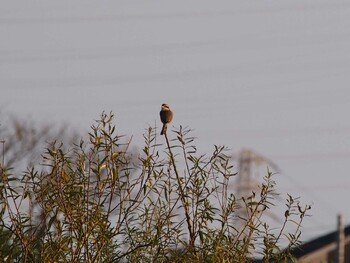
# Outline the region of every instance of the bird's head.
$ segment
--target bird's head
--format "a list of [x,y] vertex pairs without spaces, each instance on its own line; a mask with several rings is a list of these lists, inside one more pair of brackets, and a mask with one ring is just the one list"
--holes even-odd
[[170,108],[168,104],[162,104],[161,109],[162,110],[170,110]]

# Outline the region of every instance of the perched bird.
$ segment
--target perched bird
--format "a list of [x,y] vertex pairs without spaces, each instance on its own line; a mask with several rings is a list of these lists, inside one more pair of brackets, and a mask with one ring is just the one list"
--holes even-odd
[[161,121],[163,124],[162,130],[160,134],[162,135],[166,133],[167,128],[167,124],[171,122],[173,118],[173,112],[172,112],[167,104],[162,104],[160,113],[160,117]]

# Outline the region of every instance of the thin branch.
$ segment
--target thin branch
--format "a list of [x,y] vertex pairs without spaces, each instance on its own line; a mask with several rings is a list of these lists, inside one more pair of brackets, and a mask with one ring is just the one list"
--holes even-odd
[[179,187],[181,201],[184,208],[187,226],[188,228],[190,239],[190,247],[194,249],[195,237],[193,231],[192,221],[190,216],[189,205],[186,199],[182,185],[179,173],[178,173],[173,153],[172,153],[168,137],[166,132],[165,131],[165,136],[172,164],[173,164],[174,169],[176,176],[176,177],[178,184],[178,189]]

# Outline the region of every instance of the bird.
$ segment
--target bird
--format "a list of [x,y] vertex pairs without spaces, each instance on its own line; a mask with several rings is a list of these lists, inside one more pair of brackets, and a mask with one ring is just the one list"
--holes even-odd
[[173,118],[173,113],[170,109],[169,105],[167,104],[162,104],[160,114],[160,118],[163,125],[160,135],[162,135],[166,133],[167,128],[167,124],[171,122]]

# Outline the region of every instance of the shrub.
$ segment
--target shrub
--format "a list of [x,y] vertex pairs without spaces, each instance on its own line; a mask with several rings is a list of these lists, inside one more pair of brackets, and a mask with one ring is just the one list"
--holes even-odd
[[[0,256],[6,262],[224,262],[249,262],[259,255],[263,262],[280,262],[291,258],[289,251],[299,244],[302,222],[310,207],[301,205],[299,199],[288,195],[283,223],[276,233],[263,219],[263,215],[272,208],[276,193],[272,173],[268,171],[258,193],[253,193],[248,197],[236,197],[229,185],[235,175],[225,147],[215,146],[212,155],[198,155],[190,129],[181,127],[173,132],[174,139],[165,138],[166,144],[159,143],[155,128],[149,126],[144,135],[144,146],[136,162],[132,157],[129,150],[130,143],[117,134],[112,114],[102,113],[101,118],[92,128],[86,141],[82,140],[65,151],[61,143],[52,142],[43,155],[43,164],[35,166],[20,176],[1,164],[0,193],[1,197]],[[284,237],[288,238],[287,248],[282,249],[279,244]],[[286,233],[286,225],[292,223],[295,227],[293,232]]]

